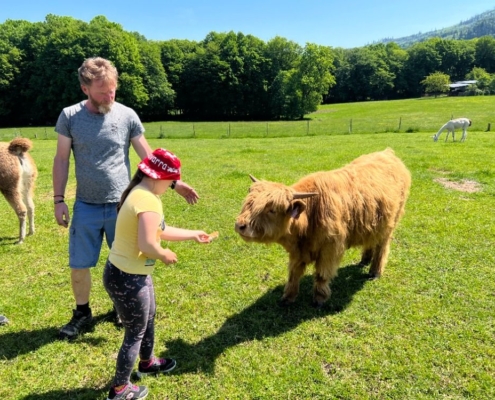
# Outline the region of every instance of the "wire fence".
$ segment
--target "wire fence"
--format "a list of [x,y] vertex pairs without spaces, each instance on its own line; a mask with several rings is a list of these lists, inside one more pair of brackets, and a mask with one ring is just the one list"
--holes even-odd
[[[423,116],[419,118],[347,118],[317,119],[293,121],[245,122],[241,121],[231,122],[183,122],[171,121],[144,123],[147,138],[158,138],[183,139],[190,138],[213,139],[247,138],[284,137],[360,134],[387,133],[403,133],[426,132],[436,133],[440,127],[438,118]],[[0,129],[0,141],[7,141],[20,136],[35,139],[53,140],[57,138],[57,134],[52,127],[43,127],[5,128]],[[490,121],[477,120],[469,130],[487,131],[491,129]]]

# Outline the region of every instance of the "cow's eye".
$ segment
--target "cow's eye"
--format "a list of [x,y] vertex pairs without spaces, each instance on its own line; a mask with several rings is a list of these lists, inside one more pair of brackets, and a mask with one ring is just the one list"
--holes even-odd
[[276,211],[272,209],[271,210],[270,208],[269,213],[273,215],[276,214]]

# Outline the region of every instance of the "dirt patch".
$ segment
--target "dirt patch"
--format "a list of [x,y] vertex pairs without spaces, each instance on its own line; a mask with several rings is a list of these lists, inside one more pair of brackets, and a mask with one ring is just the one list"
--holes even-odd
[[331,109],[320,109],[318,110],[312,113],[315,113],[313,114],[324,113],[330,113],[337,112],[337,110]]
[[464,192],[473,193],[481,191],[481,185],[475,181],[469,180],[462,180],[458,182],[452,181],[445,178],[438,178],[434,180],[447,188],[456,190]]

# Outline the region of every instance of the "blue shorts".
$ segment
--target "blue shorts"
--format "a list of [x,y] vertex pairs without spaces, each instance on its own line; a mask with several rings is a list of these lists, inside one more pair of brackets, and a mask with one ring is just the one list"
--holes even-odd
[[115,236],[115,229],[117,213],[117,203],[97,204],[87,203],[77,200],[74,205],[72,219],[70,228],[69,249],[69,267],[76,269],[83,269],[93,267],[98,263],[104,235],[108,246],[110,249]]

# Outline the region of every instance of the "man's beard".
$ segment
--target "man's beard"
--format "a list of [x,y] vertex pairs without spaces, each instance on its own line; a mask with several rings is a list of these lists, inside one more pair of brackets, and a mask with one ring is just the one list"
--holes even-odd
[[94,108],[95,107],[97,109],[100,114],[106,114],[110,112],[114,101],[113,101],[109,103],[100,103],[94,100],[94,99],[90,97],[90,100]]

